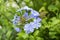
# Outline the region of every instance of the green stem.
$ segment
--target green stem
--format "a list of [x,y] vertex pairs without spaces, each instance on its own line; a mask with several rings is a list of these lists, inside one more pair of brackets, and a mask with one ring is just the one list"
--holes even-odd
[[3,17],[4,16],[11,24],[12,22],[6,15],[2,13]]

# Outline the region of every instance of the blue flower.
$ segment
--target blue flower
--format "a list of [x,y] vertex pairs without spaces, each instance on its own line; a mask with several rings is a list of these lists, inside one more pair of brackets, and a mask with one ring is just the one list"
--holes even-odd
[[38,22],[37,23],[41,22],[41,18],[37,17],[35,20],[34,18],[34,22]]
[[26,20],[27,19],[29,18],[28,12],[25,12],[23,16]]
[[16,25],[17,23],[17,21],[13,21],[13,24]]
[[28,12],[25,12],[23,16],[24,18],[25,16],[26,20],[28,20],[32,18],[38,18],[39,14],[37,11],[36,13],[33,11],[32,10],[30,15],[28,15]]
[[15,15],[13,20],[12,20],[14,25],[16,25],[20,20],[20,16]]
[[37,11],[33,10],[31,10],[31,15],[35,16],[35,17],[40,15]]
[[21,30],[21,29],[17,27],[15,28],[14,29],[18,32],[22,31]]
[[24,27],[25,32],[28,34],[34,31],[33,25],[31,24],[26,24]]
[[34,28],[39,29],[37,28],[41,27],[41,23],[35,22],[34,21],[34,26],[33,24]]
[[28,12],[25,12],[23,16],[26,20],[27,22],[30,18],[31,19],[30,15],[28,15]]
[[34,19],[34,28],[39,29],[37,28],[41,27],[41,23],[39,22],[41,22],[41,18],[37,17],[39,18]]
[[37,28],[41,27],[41,22],[40,24],[41,19],[40,21],[36,20],[34,22],[30,22],[30,24],[34,27],[32,28],[39,29]]
[[[39,16],[39,13],[31,8],[30,8],[27,6],[23,7],[17,11],[21,11],[20,12],[23,10],[26,10],[27,12],[25,12],[23,16],[27,19],[36,18]],[[28,15],[28,11],[31,11],[31,13],[32,14]]]
[[[28,24],[25,24],[24,27],[24,31],[28,34],[35,31],[33,30],[35,29],[39,29],[37,28],[41,27],[41,23],[39,22],[41,22],[41,18],[38,17],[40,16],[39,12],[36,11],[31,8],[30,8],[27,6],[24,7],[18,10],[16,10],[21,12],[22,10],[26,10],[26,11],[22,16],[24,17],[25,21],[27,21],[26,23]],[[16,15],[15,15],[13,20],[13,24],[16,24],[20,21],[20,17]],[[33,19],[33,21],[34,22],[27,23],[28,21],[28,20],[31,21],[28,19]],[[15,29],[18,33],[20,29],[19,28],[15,28]],[[30,13],[30,14],[29,15],[29,13]]]
[[25,24],[24,29],[27,34],[32,33],[30,32],[34,32],[34,29],[39,29],[37,28],[41,27],[41,23],[40,23],[36,21],[37,22],[33,21],[35,22],[30,22],[29,24]]

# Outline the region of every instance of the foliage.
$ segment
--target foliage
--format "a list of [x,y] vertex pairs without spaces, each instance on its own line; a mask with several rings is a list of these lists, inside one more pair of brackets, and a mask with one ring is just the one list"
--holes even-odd
[[[60,40],[60,0],[0,0],[0,40]],[[40,14],[40,16],[38,16],[42,19],[41,23],[41,27],[39,29],[35,29],[33,33],[27,34],[23,31],[21,32],[16,32],[15,28],[14,30],[14,24],[13,26],[12,19],[13,19],[15,14],[17,14],[21,16],[20,12],[16,12],[17,10],[25,6],[26,6],[27,6],[39,12]],[[22,24],[21,26],[23,27]],[[22,20],[23,20],[23,19],[22,18]],[[19,27],[20,27],[20,26],[19,25]],[[23,30],[23,29],[22,28],[22,30]]]

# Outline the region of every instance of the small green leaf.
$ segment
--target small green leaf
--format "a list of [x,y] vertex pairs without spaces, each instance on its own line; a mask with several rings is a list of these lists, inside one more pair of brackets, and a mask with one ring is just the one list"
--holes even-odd
[[39,35],[39,30],[36,30],[34,33],[34,35],[35,37]]
[[21,37],[24,39],[28,38],[28,34],[26,34],[23,32],[19,33],[18,34],[19,39]]
[[48,5],[48,10],[51,11],[55,12],[55,11],[59,9],[54,5],[50,5],[49,7]]
[[34,36],[30,35],[29,38],[29,40],[35,40]]
[[37,37],[36,36],[36,40],[45,40],[43,38]]

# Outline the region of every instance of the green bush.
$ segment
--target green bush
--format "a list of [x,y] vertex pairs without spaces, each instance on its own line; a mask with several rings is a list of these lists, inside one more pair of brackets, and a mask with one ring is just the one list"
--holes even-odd
[[[60,40],[60,0],[0,0],[0,40]],[[20,8],[25,6],[25,5],[39,12],[40,14],[40,18],[42,19],[41,23],[41,27],[33,32],[34,33],[27,34],[23,32],[25,31],[20,32],[16,32],[14,29],[14,24],[13,26],[12,20],[15,14],[21,15],[19,14],[20,13],[15,11],[18,10]]]

